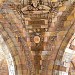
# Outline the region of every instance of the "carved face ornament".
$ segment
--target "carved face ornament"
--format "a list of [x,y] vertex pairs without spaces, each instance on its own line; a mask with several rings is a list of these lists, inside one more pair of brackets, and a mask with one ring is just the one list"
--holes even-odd
[[36,8],[38,4],[38,2],[36,1],[32,1],[33,6]]

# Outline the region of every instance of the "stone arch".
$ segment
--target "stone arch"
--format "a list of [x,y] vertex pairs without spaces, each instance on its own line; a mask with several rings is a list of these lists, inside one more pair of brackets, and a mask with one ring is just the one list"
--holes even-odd
[[[71,23],[69,27],[68,25],[69,29],[68,28],[67,32],[61,43],[59,48],[58,49],[54,62],[53,69],[53,73],[51,74],[56,75],[54,71],[56,68],[59,72],[61,65],[62,67],[61,63],[62,59],[65,49],[67,46],[67,45],[72,37],[75,31],[74,26],[75,28],[75,24],[74,20],[75,22],[75,17],[73,17],[75,12],[75,11],[73,8],[72,13],[71,11],[70,15],[67,16],[67,20],[65,21],[69,20]],[[56,62],[57,61],[58,61],[60,65],[57,65]],[[64,20],[63,25],[65,22]],[[74,9],[75,7],[73,7]],[[57,68],[55,67],[57,66]],[[71,19],[71,17],[72,17],[72,18]],[[63,66],[63,68],[64,68],[64,67]]]
[[[4,33],[9,33],[8,34],[12,41],[15,48],[15,52],[12,51],[13,49],[13,47],[11,51],[12,53],[16,53],[15,56],[16,57],[15,62],[17,62],[16,58],[17,59],[19,60],[19,64],[18,62],[19,66],[18,64],[18,70],[20,67],[20,71],[19,69],[18,74],[24,74],[24,72],[28,72],[29,75],[29,73],[32,74],[33,73],[32,70],[33,72],[32,61],[30,58],[32,57],[28,55],[30,55],[31,54],[29,50],[29,49],[26,44],[26,40],[23,35],[21,31],[22,31],[22,28],[19,28],[19,26],[22,27],[21,24],[22,26],[21,22],[20,25],[16,23],[13,23],[9,20],[7,19],[11,19],[10,18],[7,14],[7,13],[3,12],[4,14],[5,15],[1,14],[4,18],[1,19],[1,25],[2,23],[1,27],[3,28],[2,31],[4,29],[3,33],[4,35],[3,34],[4,38],[5,41],[6,39],[7,41],[8,37],[7,38],[4,36],[6,34]],[[15,16],[15,14],[11,13],[12,12],[14,12],[14,10],[11,10],[11,8],[7,11],[12,11],[10,12],[9,13],[10,15],[10,13],[14,15],[12,16]],[[6,15],[8,16],[8,18],[4,17]],[[26,65],[27,63],[27,67]],[[13,28],[13,29],[12,30],[12,28]],[[15,34],[16,34],[16,35],[15,36]],[[17,36],[17,37],[16,38],[16,36]],[[18,40],[19,40],[19,41],[18,42]],[[8,43],[7,42],[7,44],[8,44]],[[21,45],[21,46],[20,47],[20,45]],[[9,47],[10,47],[10,46],[9,45]],[[21,47],[22,47],[22,48],[21,49]],[[22,50],[22,49],[23,49],[24,50]],[[21,51],[21,52],[20,53],[20,51]],[[22,52],[22,55],[21,53]],[[17,54],[17,55],[16,56],[16,54]],[[29,59],[30,59],[31,60],[29,60]],[[30,64],[29,65],[29,63],[30,63]],[[24,67],[23,68],[23,66],[24,66]],[[25,70],[26,69],[28,70]]]
[[5,56],[6,61],[7,61],[8,68],[9,72],[8,70],[9,74],[10,75],[15,75],[15,69],[12,57],[4,41],[1,35],[0,36],[0,44],[1,48],[0,48],[4,54]]
[[[20,48],[19,42],[16,41],[16,38],[14,37],[14,34],[13,34],[8,26],[9,26],[9,23],[7,27],[4,27],[4,25],[3,24],[0,24],[0,26],[1,27],[0,30],[1,31],[0,34],[2,34],[2,36],[10,51],[11,55],[12,55],[15,65],[16,73],[17,75],[23,75],[24,74],[24,72],[26,72],[29,75],[29,74],[32,74],[32,72],[28,72],[31,71],[31,69],[32,67],[31,67],[32,65],[31,64],[32,62],[30,62],[30,60],[28,61],[28,57],[27,60],[25,59],[25,57],[26,56],[25,53],[29,54],[28,52],[25,51],[22,51],[22,49]],[[25,44],[26,42],[25,43],[23,39],[21,39],[21,43],[22,43],[24,50],[26,49],[26,47]],[[27,65],[26,67],[26,62],[30,65],[30,66]],[[31,58],[28,55],[29,59]],[[24,52],[21,54],[21,52]],[[27,48],[27,50],[29,49]],[[22,55],[20,56],[20,54]],[[22,61],[24,61],[22,62]],[[23,67],[23,66],[25,66]],[[29,67],[27,68],[27,67]],[[34,71],[32,70],[32,71]],[[25,71],[23,72],[23,71]],[[12,35],[13,35],[13,36]],[[21,52],[20,52],[21,51]],[[25,62],[26,61],[26,62]],[[30,64],[29,63],[30,63]],[[31,67],[31,68],[30,68]]]
[[[4,45],[2,45],[2,48],[5,45],[5,46],[7,50],[5,50],[10,53],[10,56],[12,59],[14,64],[15,72],[17,75],[19,75],[19,74],[22,75],[22,71],[21,71],[20,59],[19,59],[19,55],[18,55],[17,51],[19,49],[19,46],[15,46],[13,41],[12,41],[14,39],[14,37],[12,38],[10,37],[9,33],[6,30],[4,30],[3,26],[0,24],[0,34],[5,42],[5,43],[3,41]],[[16,43],[16,40],[15,40]],[[8,28],[8,29],[10,29]],[[11,33],[12,34],[12,33]],[[5,44],[6,44],[6,45]],[[18,48],[17,48],[18,47]],[[5,52],[4,53],[5,53]]]
[[[66,36],[63,40],[61,44],[59,50],[58,48],[57,56],[56,56],[53,68],[53,70],[55,70],[56,64],[57,66],[56,61],[58,60],[60,64],[60,65],[59,64],[57,70],[59,71],[60,70],[60,66],[63,66],[61,64],[62,59],[65,49],[66,48],[68,43],[69,43],[69,41],[72,37],[74,33],[74,28],[75,24],[74,26],[73,24],[67,33]],[[54,71],[53,72],[54,75]]]
[[[57,20],[55,25],[56,25],[56,28],[57,30],[54,31],[55,32],[55,35],[58,35],[59,33],[62,34],[62,33],[66,33],[63,35],[63,37],[60,38],[62,38],[65,39],[65,40],[62,40],[62,42],[58,45],[57,44],[59,41],[58,42],[56,38],[58,37],[56,36],[56,38],[55,38],[55,42],[56,42],[57,48],[54,48],[51,53],[48,55],[48,57],[46,58],[46,60],[45,60],[46,62],[44,64],[43,67],[44,67],[42,74],[44,74],[44,75],[56,75],[54,74],[54,71],[53,71],[55,68],[54,66],[57,66],[55,65],[55,60],[56,58],[60,58],[61,56],[60,55],[58,56],[58,52],[59,52],[58,50],[60,50],[60,48],[59,47],[61,47],[60,44],[62,44],[62,47],[64,46],[65,49],[65,46],[67,46],[68,42],[73,34],[74,32],[74,20],[75,18],[74,18],[74,12],[73,12],[74,11],[74,7],[75,7],[74,5],[74,3],[70,6],[69,10],[67,10],[63,12],[62,15],[59,17],[59,19]],[[66,25],[64,28],[62,26],[64,26],[65,21],[69,20],[70,21],[70,24]],[[69,16],[72,15],[72,18],[70,19],[70,18],[68,18]],[[65,42],[65,46],[64,46],[64,43],[62,44],[63,41]],[[67,41],[65,37],[67,37]],[[63,51],[61,55],[63,55]],[[62,52],[63,50],[61,50]],[[69,35],[70,32],[70,35]],[[64,19],[64,18],[66,18]],[[66,26],[68,26],[66,27]],[[65,31],[67,31],[65,32]],[[66,40],[66,41],[65,40]],[[50,41],[49,41],[50,42]],[[54,56],[54,57],[53,57]]]

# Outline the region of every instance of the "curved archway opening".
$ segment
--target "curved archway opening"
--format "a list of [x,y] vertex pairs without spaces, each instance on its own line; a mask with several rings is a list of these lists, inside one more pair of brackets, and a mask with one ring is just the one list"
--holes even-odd
[[[1,60],[3,60],[4,59],[4,61],[6,61],[7,62],[7,65],[6,65],[8,69],[7,71],[8,71],[8,74],[7,75],[15,75],[15,67],[14,67],[14,62],[13,62],[13,59],[11,54],[5,42],[4,41],[2,37],[2,35],[0,35],[0,51],[2,53],[3,56],[2,57]],[[3,75],[3,74],[2,74]],[[5,75],[6,75],[6,74]]]
[[75,74],[74,70],[75,72],[75,67],[74,69],[75,65],[75,60],[74,62],[75,58],[75,32],[74,34],[70,40],[66,48],[65,49],[62,59],[59,63],[59,61],[56,61],[56,64],[61,66],[57,69],[59,70],[55,70],[55,75],[74,75]]
[[8,75],[8,70],[7,61],[6,61],[4,53],[1,49],[0,47],[0,75]]

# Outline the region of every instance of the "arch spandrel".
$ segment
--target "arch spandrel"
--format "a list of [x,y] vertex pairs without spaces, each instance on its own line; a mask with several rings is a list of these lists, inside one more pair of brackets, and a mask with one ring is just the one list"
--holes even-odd
[[[20,51],[19,43],[17,46],[17,40],[15,39],[18,39],[13,36],[13,37],[10,35],[10,31],[12,35],[14,35],[11,31],[8,30],[10,30],[7,25],[7,29],[6,26],[4,29],[3,25],[4,27],[3,23],[1,26],[2,32],[1,30],[0,34],[2,34],[5,41],[8,47],[9,48],[14,61],[16,70],[16,73],[21,75],[22,73],[22,68],[20,67],[25,66],[26,68],[25,64],[26,66],[26,61],[25,57],[26,57],[23,50],[22,55],[20,52],[21,51],[22,51],[21,49]],[[22,57],[23,57],[21,60],[19,59]],[[22,60],[23,59],[24,62],[21,62]],[[23,54],[25,56],[22,56]],[[28,73],[27,70],[26,72]],[[25,67],[24,69],[26,69]],[[29,69],[28,67],[27,69]]]

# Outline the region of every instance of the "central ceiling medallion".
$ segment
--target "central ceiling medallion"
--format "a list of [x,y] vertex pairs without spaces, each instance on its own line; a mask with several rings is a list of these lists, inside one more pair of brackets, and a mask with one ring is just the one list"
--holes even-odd
[[39,36],[35,36],[34,38],[34,42],[37,43],[41,42],[40,41],[40,37]]

